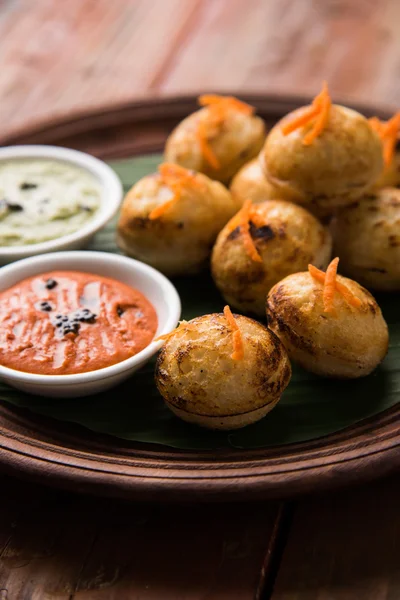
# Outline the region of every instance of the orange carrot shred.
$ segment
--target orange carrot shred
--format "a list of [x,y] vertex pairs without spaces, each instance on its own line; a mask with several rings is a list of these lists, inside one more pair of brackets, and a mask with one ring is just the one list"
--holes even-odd
[[174,192],[174,196],[169,200],[158,206],[151,211],[149,215],[149,219],[152,220],[158,219],[159,217],[167,211],[169,207],[173,205],[179,198],[180,194],[176,192]]
[[310,107],[297,117],[283,125],[281,129],[283,135],[286,135],[305,125],[314,121],[313,126],[303,139],[303,145],[311,145],[314,140],[320,135],[326,127],[329,119],[330,109],[332,104],[328,89],[327,83],[324,81],[322,90],[314,99]]
[[321,283],[325,283],[325,273],[311,264],[309,264],[308,267],[308,271],[312,277]]
[[163,163],[158,166],[158,170],[161,176],[165,179],[175,179],[190,178],[192,174],[188,170],[181,166],[174,163]]
[[[250,233],[250,227],[249,220],[254,218],[257,222],[257,226],[265,225],[265,221],[261,221],[261,216],[256,211],[256,207],[253,206],[251,200],[246,200],[239,212],[230,220],[228,227],[229,232],[231,232],[238,227],[239,227],[244,247],[250,258],[256,262],[264,262],[257,249]],[[254,213],[250,212],[252,208],[255,209]]]
[[166,334],[159,336],[152,341],[156,341],[154,342],[162,341],[167,341],[175,332],[177,328],[172,331]]
[[228,304],[224,308],[224,315],[230,326],[232,330],[236,330],[237,329],[237,325],[230,308]]
[[181,326],[182,325],[187,325],[187,321],[183,320],[182,321],[181,320],[176,328],[175,328],[170,332],[157,337],[153,341],[157,342],[158,341],[168,341],[177,331]]
[[204,120],[200,119],[197,127],[196,136],[200,146],[201,152],[206,161],[213,169],[218,170],[221,168],[221,164],[210,145],[208,138],[208,125],[215,127],[222,123],[226,117],[228,111],[232,110],[250,115],[254,113],[254,108],[232,96],[222,96],[214,94],[207,94],[199,96],[198,103],[204,107],[208,107],[208,112],[207,116]]
[[231,356],[233,360],[242,360],[244,355],[244,353],[241,333],[239,329],[237,331],[233,332],[233,346],[234,350]]
[[234,360],[241,360],[244,356],[244,352],[242,335],[238,325],[231,311],[230,307],[227,304],[224,308],[224,315],[232,331],[233,335],[233,352],[230,357]]
[[232,96],[223,96],[215,94],[206,94],[199,96],[198,103],[202,106],[216,106],[225,112],[228,108],[232,108],[237,110],[246,114],[253,114],[255,109],[251,105],[247,104]]
[[[356,308],[360,307],[362,303],[360,299],[353,294],[347,287],[336,279],[335,282],[335,289],[342,295],[346,302]],[[311,276],[316,280],[323,284],[325,283],[326,274],[322,271],[318,269],[309,263],[308,270]]]
[[[311,145],[315,138],[319,136],[326,127],[329,119],[330,110],[331,106],[331,100],[327,91],[327,89],[323,97],[321,110],[317,118],[314,126],[312,130],[306,134],[303,140],[303,145]],[[325,88],[323,91],[325,92]]]
[[265,216],[262,211],[262,205],[261,207],[259,203],[255,205],[253,204],[251,208],[250,215],[252,223],[258,228],[264,227],[266,224],[266,220]]
[[285,136],[291,133],[302,126],[307,124],[310,120],[319,114],[319,107],[310,106],[304,113],[285,124],[281,127],[281,131]]
[[152,210],[149,215],[149,220],[154,220],[159,218],[163,214],[176,202],[180,199],[183,187],[188,184],[196,184],[195,174],[188,170],[178,165],[171,163],[164,163],[158,166],[159,173],[162,180],[171,190],[173,193],[173,197],[166,201]]
[[336,288],[347,302],[351,305],[356,308],[358,308],[361,306],[362,302],[359,298],[352,293],[346,286],[339,282],[336,282]]
[[329,114],[331,106],[331,101],[328,90],[326,82],[324,82],[323,88],[319,96],[315,99],[315,103],[319,110],[319,113],[317,117],[314,125],[310,132],[306,134],[303,140],[303,145],[311,145],[315,138],[319,136],[325,128],[329,119]]
[[386,140],[384,144],[384,148],[383,155],[385,167],[391,164],[393,158],[395,145],[396,143],[396,138],[391,138],[387,140]]
[[206,123],[205,121],[200,121],[196,132],[196,136],[199,143],[202,156],[203,156],[208,164],[215,170],[219,170],[221,166],[220,162],[214,152],[209,143],[207,138]]
[[251,200],[246,200],[241,210],[241,215],[240,228],[242,236],[245,249],[250,258],[255,262],[263,262],[261,257],[256,247],[252,237],[250,233],[250,225],[249,221],[250,217],[250,211],[252,204]]
[[372,117],[368,119],[368,121],[373,129],[380,135],[381,135],[383,128],[384,130],[385,124],[379,118],[375,117]]
[[399,111],[390,119],[386,122],[383,132],[383,136],[385,137],[392,136],[392,134],[398,134],[400,125],[400,111]]
[[376,117],[369,118],[369,122],[371,126],[378,134],[382,140],[383,148],[383,157],[386,168],[392,161],[397,140],[400,130],[400,112],[397,112],[391,119],[386,122],[382,121]]
[[337,271],[338,264],[339,262],[339,258],[336,258],[331,261],[326,271],[324,284],[323,297],[324,311],[330,313],[328,312],[333,312],[333,303],[335,291],[336,287],[335,287]]

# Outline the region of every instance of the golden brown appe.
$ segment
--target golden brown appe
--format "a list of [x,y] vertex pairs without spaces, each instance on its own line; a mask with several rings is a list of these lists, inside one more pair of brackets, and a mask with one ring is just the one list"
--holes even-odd
[[332,231],[334,239],[335,252],[340,258],[343,272],[358,281],[367,288],[390,291],[400,290],[400,190],[396,188],[384,188],[373,193],[367,194],[354,203],[340,211],[332,223]]
[[361,306],[357,308],[351,305],[336,291],[333,304],[334,312],[329,314],[324,311],[323,296],[323,284],[318,282],[307,272],[300,272],[289,276],[272,288],[267,299],[267,315],[269,327],[277,334],[286,348],[290,357],[306,369],[320,375],[339,378],[357,378],[367,375],[374,370],[386,355],[388,347],[388,328],[377,303],[370,293],[353,280],[337,276],[337,280],[348,288],[352,294],[361,300]]
[[371,189],[376,190],[385,187],[400,187],[400,152],[396,152],[394,155],[392,160],[389,165],[385,168],[378,179],[374,183]]
[[249,233],[262,260],[258,262],[252,258],[246,250],[245,239],[240,227],[234,227],[231,220],[219,234],[213,250],[211,264],[214,281],[227,302],[240,311],[264,315],[266,295],[273,285],[291,273],[304,270],[311,263],[318,267],[324,267],[328,264],[331,254],[332,245],[330,233],[317,219],[300,206],[280,200],[273,200],[254,205],[251,209],[249,221]]
[[[206,265],[215,239],[219,231],[238,209],[240,204],[221,183],[212,181],[205,175],[185,172],[189,174],[180,189],[179,196],[171,205],[167,205],[174,197],[174,192],[158,173],[143,178],[133,186],[124,199],[117,229],[117,242],[121,249],[127,254],[151,265],[170,276],[198,272]],[[166,204],[165,212],[155,218],[151,218],[153,211]]]
[[[265,139],[265,125],[263,120],[257,116],[240,112],[233,109],[227,110],[224,119],[215,125],[210,118],[210,107],[205,107],[185,118],[171,133],[166,143],[165,150],[165,160],[178,164],[186,168],[201,172],[216,180],[227,184],[243,164],[259,154]],[[199,142],[198,135],[198,128],[202,122],[207,132],[207,142],[221,165],[215,169],[206,158]]]
[[212,429],[234,429],[243,427],[260,419],[274,407],[279,400],[291,377],[291,367],[285,350],[277,337],[263,325],[246,317],[234,315],[240,329],[243,343],[244,355],[240,360],[232,360],[233,341],[231,329],[223,314],[210,314],[182,323],[165,343],[159,354],[156,367],[156,381],[158,389],[169,407],[176,415],[185,420]]
[[321,215],[333,213],[338,207],[346,205],[359,197],[379,176],[383,169],[382,143],[378,135],[373,129],[366,118],[354,110],[338,105],[331,105],[327,125],[309,146],[304,144],[304,137],[313,125],[309,123],[287,135],[282,134],[282,126],[306,111],[307,107],[301,108],[288,115],[272,128],[268,136],[260,155],[265,175],[274,186],[288,188],[302,195],[304,204]]
[[274,200],[281,199],[296,202],[302,199],[298,194],[275,186],[265,177],[258,156],[244,165],[236,174],[231,183],[230,188],[231,194],[243,202],[248,199],[255,203],[263,202],[267,200]]

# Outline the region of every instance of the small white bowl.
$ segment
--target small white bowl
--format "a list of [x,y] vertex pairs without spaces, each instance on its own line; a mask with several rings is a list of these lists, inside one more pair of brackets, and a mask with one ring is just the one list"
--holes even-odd
[[66,148],[42,145],[23,145],[21,146],[11,146],[0,148],[0,161],[16,159],[49,159],[72,164],[85,170],[92,174],[100,184],[101,190],[100,206],[93,218],[76,232],[44,242],[20,246],[0,247],[0,266],[30,256],[56,251],[84,248],[95,234],[99,230],[115,215],[121,203],[123,195],[122,185],[116,173],[104,162],[83,152]]
[[[133,259],[110,253],[81,251],[55,253],[27,258],[0,269],[0,291],[3,291],[29,277],[54,270],[72,270],[96,274],[116,279],[138,290],[145,295],[155,308],[158,319],[158,327],[155,338],[171,331],[176,327],[181,313],[181,304],[179,296],[175,288],[166,277],[152,267]],[[161,347],[163,341],[153,341],[139,353],[121,362],[108,367],[85,373],[62,375],[41,375],[19,371],[0,365],[0,376],[8,384],[29,393],[55,397],[75,397],[88,395],[103,391],[121,382],[146,363]],[[132,401],[135,401],[134,382],[132,382]]]

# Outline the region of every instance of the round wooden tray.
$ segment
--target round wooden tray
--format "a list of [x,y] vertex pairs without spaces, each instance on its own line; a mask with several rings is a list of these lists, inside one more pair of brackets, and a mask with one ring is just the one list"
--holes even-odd
[[[81,427],[41,417],[7,404],[0,404],[0,461],[2,470],[21,475],[53,485],[101,494],[156,501],[211,500],[244,500],[283,496],[329,488],[384,475],[400,466],[400,405],[336,434],[308,442],[267,449],[205,452],[174,450],[159,446],[125,442],[119,439],[95,434]],[[11,133],[0,139],[0,144],[37,143],[63,145],[83,150],[106,159],[123,157],[160,151],[169,132],[176,123],[196,108],[196,100],[193,96],[136,103],[67,119],[36,123],[25,129]],[[285,113],[308,101],[304,99],[246,95],[242,99],[253,104],[268,123],[273,123]],[[367,115],[377,114],[387,119],[385,112],[374,108],[356,107]]]

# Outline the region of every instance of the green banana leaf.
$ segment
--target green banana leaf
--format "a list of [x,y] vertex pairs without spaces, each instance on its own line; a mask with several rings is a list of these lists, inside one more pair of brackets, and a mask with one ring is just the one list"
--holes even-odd
[[[290,384],[276,408],[260,422],[235,432],[210,432],[185,423],[174,416],[164,404],[154,384],[154,360],[123,384],[109,392],[90,397],[74,399],[53,399],[30,396],[0,383],[0,399],[49,417],[79,424],[91,430],[133,441],[157,444],[185,449],[253,448],[287,444],[315,439],[337,431],[394,406],[400,399],[400,324],[397,313],[398,296],[383,295],[377,297],[390,328],[390,348],[387,357],[374,373],[363,379],[351,381],[336,381],[323,379],[295,367]],[[181,278],[174,281],[182,300],[184,319],[222,310],[224,303],[209,274],[196,277]],[[126,190],[141,177],[155,170],[161,158],[156,155],[109,163],[121,178]],[[91,249],[113,252],[118,252],[115,242],[115,221],[96,236]]]

